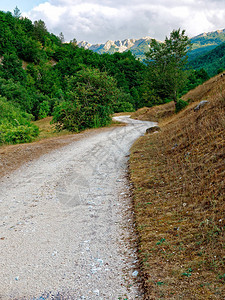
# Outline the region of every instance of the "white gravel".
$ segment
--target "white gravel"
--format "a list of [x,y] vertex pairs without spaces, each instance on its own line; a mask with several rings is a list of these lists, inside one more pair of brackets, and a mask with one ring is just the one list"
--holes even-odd
[[129,195],[129,185],[126,178],[129,150],[133,142],[149,127],[156,123],[136,121],[124,116],[116,118],[129,124],[124,127],[117,127],[74,142],[67,146],[43,156],[37,160],[29,163],[0,181],[0,299],[124,299],[142,299],[138,284],[138,276],[136,261],[136,250],[129,241],[132,236],[133,229],[131,206]]

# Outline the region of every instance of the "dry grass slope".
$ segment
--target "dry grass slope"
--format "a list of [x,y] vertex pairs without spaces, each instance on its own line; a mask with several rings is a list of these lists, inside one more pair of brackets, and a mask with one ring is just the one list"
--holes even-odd
[[[139,256],[141,264],[141,273],[144,280],[145,299],[225,299],[225,293],[225,250],[224,236],[225,220],[225,143],[224,139],[225,125],[225,79],[218,77],[214,78],[187,94],[184,98],[193,101],[207,99],[210,103],[196,112],[192,109],[197,103],[192,103],[183,111],[178,114],[163,120],[160,124],[162,131],[151,135],[146,135],[138,140],[133,147],[130,159],[130,174],[134,187],[134,206],[137,229],[139,237]],[[172,104],[166,104],[162,109],[168,108]],[[160,110],[156,108],[158,115]]]
[[148,121],[150,120],[154,122],[157,122],[161,120],[171,116],[174,115],[175,109],[174,103],[172,102],[166,104],[152,107],[151,108],[147,107],[142,108],[135,112],[131,114],[131,117],[135,119],[143,120],[144,121]]

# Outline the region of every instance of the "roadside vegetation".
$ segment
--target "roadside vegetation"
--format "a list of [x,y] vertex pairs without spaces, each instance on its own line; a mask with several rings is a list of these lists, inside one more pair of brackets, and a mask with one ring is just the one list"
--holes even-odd
[[[2,12],[0,14],[0,96],[5,98],[1,102],[7,102],[8,107],[16,113],[17,117],[14,116],[12,122],[7,121],[1,131],[0,144],[27,142],[33,140],[38,130],[33,133],[31,129],[37,128],[29,123],[32,120],[38,120],[52,116],[58,130],[68,130],[72,132],[77,132],[86,128],[98,127],[108,125],[111,121],[111,116],[114,112],[133,111],[141,106],[139,99],[141,99],[141,86],[145,68],[144,64],[138,61],[130,52],[100,55],[91,51],[78,47],[75,38],[67,44],[63,42],[64,38],[62,32],[58,37],[48,32],[44,22],[40,20],[33,22],[26,18],[22,18],[19,9],[15,9],[14,14]],[[16,134],[16,138],[6,138],[5,131],[22,132],[20,139],[20,134]],[[26,130],[22,128],[26,119]],[[18,116],[22,114],[23,120]],[[5,115],[1,117],[6,119]]]
[[[223,73],[210,79],[205,69],[214,75],[216,70],[222,72],[218,58],[223,54],[224,44],[211,53],[218,59],[213,63],[211,54],[196,59],[193,64],[197,69],[187,69],[187,56],[190,45],[184,31],[173,31],[163,44],[153,40],[149,51],[146,55],[147,60],[143,63],[136,59],[131,52],[108,54],[99,54],[78,47],[75,39],[65,44],[62,32],[58,37],[48,32],[43,20],[32,22],[28,19],[20,17],[20,11],[16,9],[13,16],[10,12],[0,12],[0,134],[1,156],[10,156],[11,162],[10,169],[13,170],[16,152],[19,165],[27,159],[28,153],[23,144],[19,153],[17,146],[11,146],[6,150],[5,145],[35,141],[35,154],[30,153],[30,159],[67,144],[75,137],[64,138],[64,136],[90,128],[112,125],[111,116],[115,113],[133,112],[133,118],[159,122],[162,131],[141,137],[133,146],[130,161],[130,176],[134,186],[134,203],[135,219],[139,241],[139,254],[141,275],[143,279],[146,299],[225,299],[224,282],[225,278],[224,265],[224,219],[225,215],[224,192],[225,168],[224,164],[225,88],[225,77]],[[197,111],[192,110],[201,99],[210,102]],[[2,166],[3,175],[8,162],[7,158]],[[45,138],[52,138],[50,143],[46,142]]]
[[0,144],[15,144],[20,143],[31,142],[34,138],[38,136],[39,132],[38,127],[31,123],[33,116],[25,112],[18,108],[13,106],[13,104],[9,102],[4,98],[0,96]]
[[[101,55],[77,46],[75,38],[66,44],[62,33],[57,36],[48,32],[43,20],[38,20],[33,23],[27,18],[21,17],[21,13],[17,7],[13,13],[0,11],[0,91],[1,103],[5,102],[16,115],[11,120],[5,115],[1,115],[0,145],[5,144],[30,142],[39,134],[38,129],[30,122],[53,116],[52,120],[57,130],[67,130],[71,132],[77,132],[89,128],[110,125],[112,113],[131,112],[146,106],[150,107],[173,100],[167,86],[167,92],[161,90],[161,95],[155,94],[156,85],[153,89],[150,80],[151,68],[146,64],[136,59],[131,52],[108,54]],[[190,89],[203,82],[208,76],[204,70],[183,70],[179,70],[179,76],[185,73],[185,84],[179,85],[179,89],[176,88],[178,98]],[[176,64],[175,60],[167,63],[170,67]],[[183,66],[183,61],[181,55],[179,66]],[[181,36],[178,36],[177,41],[179,42]],[[171,55],[167,56],[172,60]]]
[[[225,142],[224,138],[225,126],[225,80],[219,74],[183,97],[190,102],[189,106],[177,114],[172,113],[172,103],[162,105],[157,107],[141,109],[132,116],[136,118],[152,121],[158,120],[161,128],[160,132],[143,136],[133,146],[130,158],[130,177],[134,187],[133,203],[135,214],[135,220],[139,241],[139,253],[141,276],[144,281],[145,299],[225,299],[225,293],[225,242],[224,230],[225,226],[225,205],[224,201],[225,183]],[[196,112],[194,109],[201,99],[210,102]]]

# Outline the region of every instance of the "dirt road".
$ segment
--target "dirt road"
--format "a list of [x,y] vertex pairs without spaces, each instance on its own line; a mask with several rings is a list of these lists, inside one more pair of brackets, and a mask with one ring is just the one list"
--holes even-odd
[[154,123],[131,120],[127,116],[116,119],[127,123],[126,127],[116,127],[73,142],[69,145],[51,152],[23,166],[9,176],[3,178],[0,182],[0,299],[129,299],[141,299],[141,292],[138,287],[138,277],[136,269],[136,249],[132,248],[128,240],[132,235],[133,227],[130,208],[129,187],[126,177],[127,167],[127,157],[132,143]]

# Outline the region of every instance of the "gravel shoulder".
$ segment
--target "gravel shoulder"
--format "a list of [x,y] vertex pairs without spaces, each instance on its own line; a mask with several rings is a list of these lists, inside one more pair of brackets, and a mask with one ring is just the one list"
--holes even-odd
[[126,122],[128,126],[110,128],[76,138],[67,145],[31,160],[12,173],[0,179],[0,291],[0,299],[130,299],[141,299],[141,292],[139,288],[136,261],[136,249],[131,246],[130,239],[135,238],[131,235],[134,230],[132,221],[131,202],[129,195],[129,184],[126,178],[127,170],[127,158],[131,144],[150,127],[155,123],[132,120],[127,116],[120,116],[116,120]]

